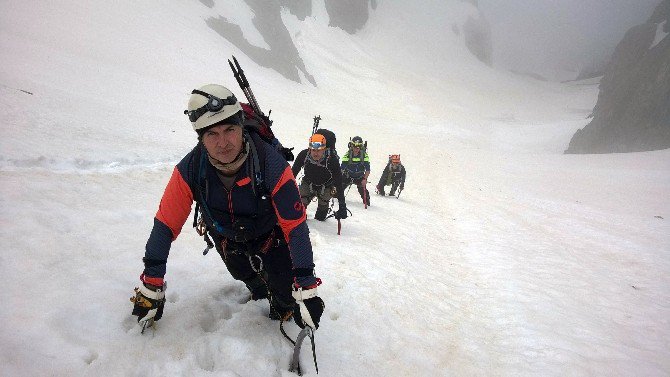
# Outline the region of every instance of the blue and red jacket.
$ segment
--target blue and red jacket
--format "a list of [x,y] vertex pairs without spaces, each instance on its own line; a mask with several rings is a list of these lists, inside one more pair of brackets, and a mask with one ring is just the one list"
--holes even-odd
[[[177,164],[165,190],[154,220],[154,225],[146,245],[144,272],[141,277],[142,282],[162,286],[171,242],[176,239],[189,216],[194,200],[207,209],[203,215],[215,242],[219,243],[225,238],[232,238],[233,225],[237,220],[244,219],[253,223],[253,237],[267,237],[278,226],[289,249],[296,283],[303,287],[315,286],[313,255],[305,213],[294,176],[289,165],[276,149],[257,138],[245,133],[246,142],[251,141],[257,150],[248,155],[246,160],[238,172],[233,185],[229,191],[217,176],[216,169],[211,165],[201,144],[197,146]],[[261,179],[253,170],[255,153],[260,156]]]

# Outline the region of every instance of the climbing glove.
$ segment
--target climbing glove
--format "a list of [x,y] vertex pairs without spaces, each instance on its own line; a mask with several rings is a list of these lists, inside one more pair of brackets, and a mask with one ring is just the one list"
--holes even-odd
[[347,208],[345,203],[341,203],[340,202],[338,211],[335,213],[334,217],[337,219],[345,219],[348,217]]
[[145,322],[151,320],[157,321],[162,317],[165,300],[165,285],[159,287],[157,286],[149,285],[145,283],[141,286],[135,288],[135,296],[130,298],[130,301],[134,303],[132,314],[138,316],[138,323]]
[[317,296],[317,288],[315,287],[311,289],[296,288],[294,287],[292,294],[296,302],[297,307],[293,314],[295,323],[303,329],[306,325],[316,330],[319,326],[320,319],[324,311],[325,305],[322,299]]

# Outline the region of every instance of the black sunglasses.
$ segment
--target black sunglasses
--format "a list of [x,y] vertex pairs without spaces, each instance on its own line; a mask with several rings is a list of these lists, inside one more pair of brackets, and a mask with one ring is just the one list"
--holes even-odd
[[207,112],[217,112],[221,110],[224,106],[229,105],[233,105],[238,102],[236,98],[233,94],[225,99],[221,99],[213,95],[197,90],[193,90],[191,94],[198,94],[208,98],[208,102],[203,106],[197,109],[189,111],[190,110],[184,110],[184,114],[188,115],[190,122],[195,122],[203,115]]

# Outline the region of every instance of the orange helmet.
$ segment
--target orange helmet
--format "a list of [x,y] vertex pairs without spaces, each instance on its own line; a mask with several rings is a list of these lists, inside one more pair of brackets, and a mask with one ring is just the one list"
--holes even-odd
[[390,161],[393,163],[400,163],[400,155],[398,154],[393,154],[395,155],[390,155]]
[[320,134],[314,134],[310,137],[309,142],[309,148],[312,149],[320,150],[326,148],[326,140],[324,136]]

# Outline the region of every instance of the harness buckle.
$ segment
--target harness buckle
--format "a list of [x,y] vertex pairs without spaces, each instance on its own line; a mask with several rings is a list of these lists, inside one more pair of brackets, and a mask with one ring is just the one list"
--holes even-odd
[[200,217],[196,227],[195,228],[199,236],[204,236],[207,231],[207,228],[203,218],[201,217]]
[[[263,269],[263,262],[262,258],[258,255],[254,255],[249,255],[248,257],[251,267],[254,272],[259,273],[264,270]],[[254,263],[254,259],[255,257],[258,261],[258,268]]]

